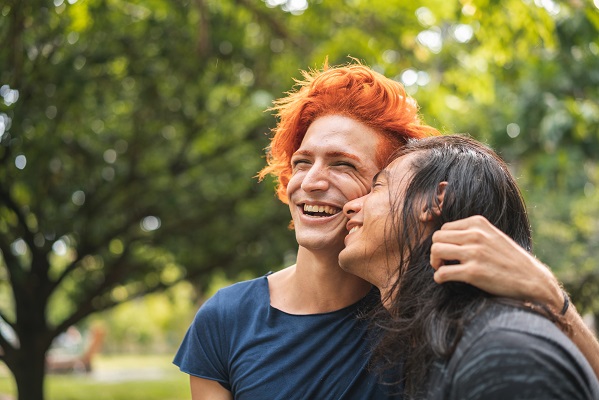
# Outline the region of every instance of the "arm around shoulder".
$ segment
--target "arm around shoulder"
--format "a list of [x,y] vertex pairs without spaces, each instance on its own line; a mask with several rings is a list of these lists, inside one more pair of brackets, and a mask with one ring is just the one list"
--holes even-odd
[[566,321],[570,324],[571,330],[567,333],[570,338],[584,355],[591,366],[597,378],[599,379],[599,342],[597,338],[585,323],[582,318],[573,305],[570,306],[565,315]]
[[[475,216],[445,224],[441,229],[434,234],[431,252],[431,265],[436,269],[435,280],[439,283],[450,281],[459,281],[468,283],[496,296],[543,303],[549,306],[557,313],[561,311],[564,304],[563,294],[558,281],[548,267],[522,248],[518,244],[483,217]],[[599,341],[586,325],[574,307],[570,305],[565,317],[571,328],[567,334],[585,356],[596,374],[599,378]],[[446,260],[457,260],[459,264],[445,265]]]
[[192,400],[232,400],[233,398],[232,393],[226,389],[217,381],[205,379],[190,375],[190,383]]

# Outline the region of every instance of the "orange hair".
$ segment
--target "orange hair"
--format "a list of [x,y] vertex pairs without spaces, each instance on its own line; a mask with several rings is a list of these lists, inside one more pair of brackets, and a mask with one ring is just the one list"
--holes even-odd
[[295,151],[299,148],[307,130],[311,123],[321,116],[335,114],[347,116],[371,127],[382,135],[377,151],[376,163],[382,169],[390,154],[405,143],[408,138],[419,138],[441,134],[436,129],[421,122],[416,101],[406,93],[401,84],[382,75],[359,63],[336,67],[329,67],[326,61],[321,71],[302,71],[304,81],[295,81],[300,88],[288,92],[286,96],[275,101],[271,109],[279,119],[277,125],[272,131],[274,135],[267,150],[267,166],[260,171],[258,177],[262,179],[269,174],[275,176],[278,182],[276,192],[280,200],[287,204],[287,186],[292,173],[290,160]]

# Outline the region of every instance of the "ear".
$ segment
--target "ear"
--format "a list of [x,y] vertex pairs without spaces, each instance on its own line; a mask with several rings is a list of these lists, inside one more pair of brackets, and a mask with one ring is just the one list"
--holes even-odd
[[420,214],[418,219],[422,222],[428,222],[432,220],[434,216],[440,216],[443,205],[444,197],[446,189],[448,182],[444,181],[440,182],[437,188],[436,198],[433,202],[431,209],[426,202],[423,202]]

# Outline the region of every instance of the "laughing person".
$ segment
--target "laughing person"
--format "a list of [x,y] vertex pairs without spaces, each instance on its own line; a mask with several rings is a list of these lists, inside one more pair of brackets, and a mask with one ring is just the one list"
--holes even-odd
[[[556,325],[565,325],[564,317],[543,304],[522,302],[495,296],[464,283],[451,282],[439,285],[434,279],[435,270],[430,264],[433,235],[446,223],[469,217],[485,219],[527,251],[531,251],[531,234],[526,210],[518,188],[507,167],[494,152],[472,139],[455,135],[411,141],[398,152],[394,161],[374,177],[371,193],[345,204],[344,212],[349,219],[345,250],[340,253],[339,262],[343,269],[372,283],[380,289],[383,306],[373,316],[374,325],[381,334],[374,356],[374,363],[392,387],[405,387],[404,398],[463,400],[472,399],[539,399],[599,399],[599,383],[587,361],[578,349]],[[443,268],[451,269],[460,257],[457,253]]]
[[[341,211],[346,203],[368,193],[373,176],[382,168],[389,155],[409,139],[438,135],[439,131],[421,122],[416,101],[405,93],[402,85],[362,65],[354,64],[305,72],[296,89],[277,101],[274,108],[278,121],[268,153],[268,164],[261,173],[262,178],[271,173],[278,182],[277,193],[280,200],[289,206],[298,246],[296,263],[266,276],[225,287],[203,304],[191,325],[174,360],[181,370],[190,375],[192,399],[339,399],[391,399],[387,386],[379,383],[368,367],[370,345],[365,321],[356,316],[378,301],[370,283],[339,268],[338,257],[344,246],[347,220]],[[510,262],[497,266],[494,259],[484,260],[496,277],[491,283],[484,274],[471,274],[471,268],[463,271],[474,285],[480,283],[495,290],[510,288],[515,298],[522,294],[546,297],[557,304],[562,302],[560,290],[544,291],[523,283],[501,285],[512,280],[512,274],[505,272]],[[526,282],[554,280],[546,267],[521,270]],[[571,318],[581,320],[575,312]]]

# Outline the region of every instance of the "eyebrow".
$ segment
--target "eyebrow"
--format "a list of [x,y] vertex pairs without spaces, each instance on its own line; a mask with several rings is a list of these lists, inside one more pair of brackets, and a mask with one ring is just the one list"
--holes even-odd
[[333,151],[331,152],[327,152],[326,155],[332,157],[344,157],[352,159],[358,162],[360,162],[360,158],[352,154],[340,151]]
[[[361,162],[360,158],[350,153],[339,151],[331,151],[324,154],[328,157],[342,157],[349,158],[358,162]],[[291,156],[300,155],[313,156],[313,152],[312,151],[304,150],[299,150],[292,154],[294,155]]]

